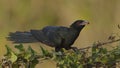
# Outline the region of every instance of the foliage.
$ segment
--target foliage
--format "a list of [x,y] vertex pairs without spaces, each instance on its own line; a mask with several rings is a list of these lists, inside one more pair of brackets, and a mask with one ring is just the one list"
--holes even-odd
[[113,68],[117,66],[116,64],[119,63],[120,59],[120,45],[113,49],[109,51],[108,50],[108,49],[101,46],[93,45],[93,46],[91,50],[92,51],[85,50],[87,51],[79,51],[78,53],[78,50],[76,54],[76,52],[70,52],[72,53],[67,52],[61,59],[57,60],[58,66],[58,67],[63,68],[94,68],[92,67],[98,68],[102,67],[103,68]]
[[[36,64],[40,63],[38,62],[41,61],[47,60],[49,59],[54,60],[57,64],[56,66],[59,68],[94,68],[92,67],[97,68],[113,68],[117,67],[119,68],[120,66],[119,67],[120,61],[120,43],[119,45],[115,47],[110,50],[102,46],[103,45],[108,44],[106,43],[102,43],[98,42],[100,43],[94,43],[92,47],[90,48],[82,49],[78,49],[75,51],[74,52],[71,48],[71,50],[67,50],[63,49],[62,51],[58,52],[53,52],[55,51],[50,52],[42,47],[40,45],[41,52],[40,54],[33,50],[30,46],[26,49],[24,48],[22,44],[18,45],[15,45],[15,48],[18,49],[18,52],[13,51],[11,48],[6,45],[5,47],[6,47],[7,52],[4,56],[4,57],[0,63],[0,68],[7,66],[9,68],[21,68],[19,67],[26,68],[35,68]],[[116,40],[112,40],[113,42]],[[42,60],[43,58],[45,60]],[[111,43],[110,41],[109,43]],[[40,58],[41,60],[39,60]]]
[[20,51],[18,52],[11,51],[13,50],[6,45],[6,47],[7,53],[5,54],[3,60],[2,58],[2,62],[1,66],[6,67],[12,68],[10,67],[17,68],[21,68],[19,67],[26,68],[35,68],[35,65],[38,64],[38,58],[37,53],[29,46],[25,51],[25,49],[22,44],[18,45],[15,45],[15,49],[16,48]]

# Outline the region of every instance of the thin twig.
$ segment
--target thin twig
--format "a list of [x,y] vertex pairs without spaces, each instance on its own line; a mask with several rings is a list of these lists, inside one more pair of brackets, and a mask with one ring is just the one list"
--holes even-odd
[[[113,40],[105,42],[99,42],[95,45],[97,46],[101,46],[113,43],[120,41],[120,39],[116,39],[118,40]],[[88,46],[88,47],[77,49],[79,50],[83,50],[88,49],[94,47],[92,46]]]

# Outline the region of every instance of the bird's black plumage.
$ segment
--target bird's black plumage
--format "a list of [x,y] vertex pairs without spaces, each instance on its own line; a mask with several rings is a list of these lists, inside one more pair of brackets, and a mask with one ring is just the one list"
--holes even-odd
[[71,48],[71,46],[77,38],[78,37],[80,32],[85,26],[85,25],[89,23],[90,22],[88,22],[84,20],[78,20],[74,22],[69,26],[71,27],[56,26],[49,26],[42,28],[44,29],[38,30],[30,30],[30,32],[18,32],[18,31],[14,33],[10,33],[8,39],[9,40],[14,41],[16,43],[26,43],[37,42],[39,41],[52,47],[55,47],[55,50],[58,51],[62,48],[69,49]]

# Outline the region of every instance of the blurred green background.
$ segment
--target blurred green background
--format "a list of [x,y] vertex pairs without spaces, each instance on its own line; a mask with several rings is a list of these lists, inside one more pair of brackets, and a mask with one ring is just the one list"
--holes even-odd
[[[51,25],[64,26],[68,26],[73,22],[78,19],[84,19],[89,21],[91,23],[85,27],[81,33],[79,37],[74,44],[74,46],[81,47],[85,47],[93,43],[94,42],[99,40],[102,41],[106,40],[107,37],[113,33],[120,32],[120,31],[117,27],[118,24],[120,24],[120,0],[0,0],[0,40],[0,56],[1,56],[5,53],[5,49],[4,45],[12,45],[12,43],[6,40],[5,37],[7,37],[9,32],[22,31],[26,31],[32,29],[40,29],[44,27],[44,26]],[[38,44],[34,45],[34,49],[35,48],[39,47],[36,45]]]

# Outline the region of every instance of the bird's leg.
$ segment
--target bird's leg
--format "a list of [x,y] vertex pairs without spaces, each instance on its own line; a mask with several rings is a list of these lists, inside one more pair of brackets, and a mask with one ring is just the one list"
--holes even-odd
[[66,47],[65,49],[67,50],[72,49],[73,51],[77,51],[79,49],[76,47]]
[[71,47],[65,47],[66,51],[67,50],[71,49]]
[[55,47],[55,51],[57,52],[61,51],[61,48],[59,47]]
[[59,47],[55,47],[56,56],[59,57],[61,57],[61,59],[64,54],[61,48]]

